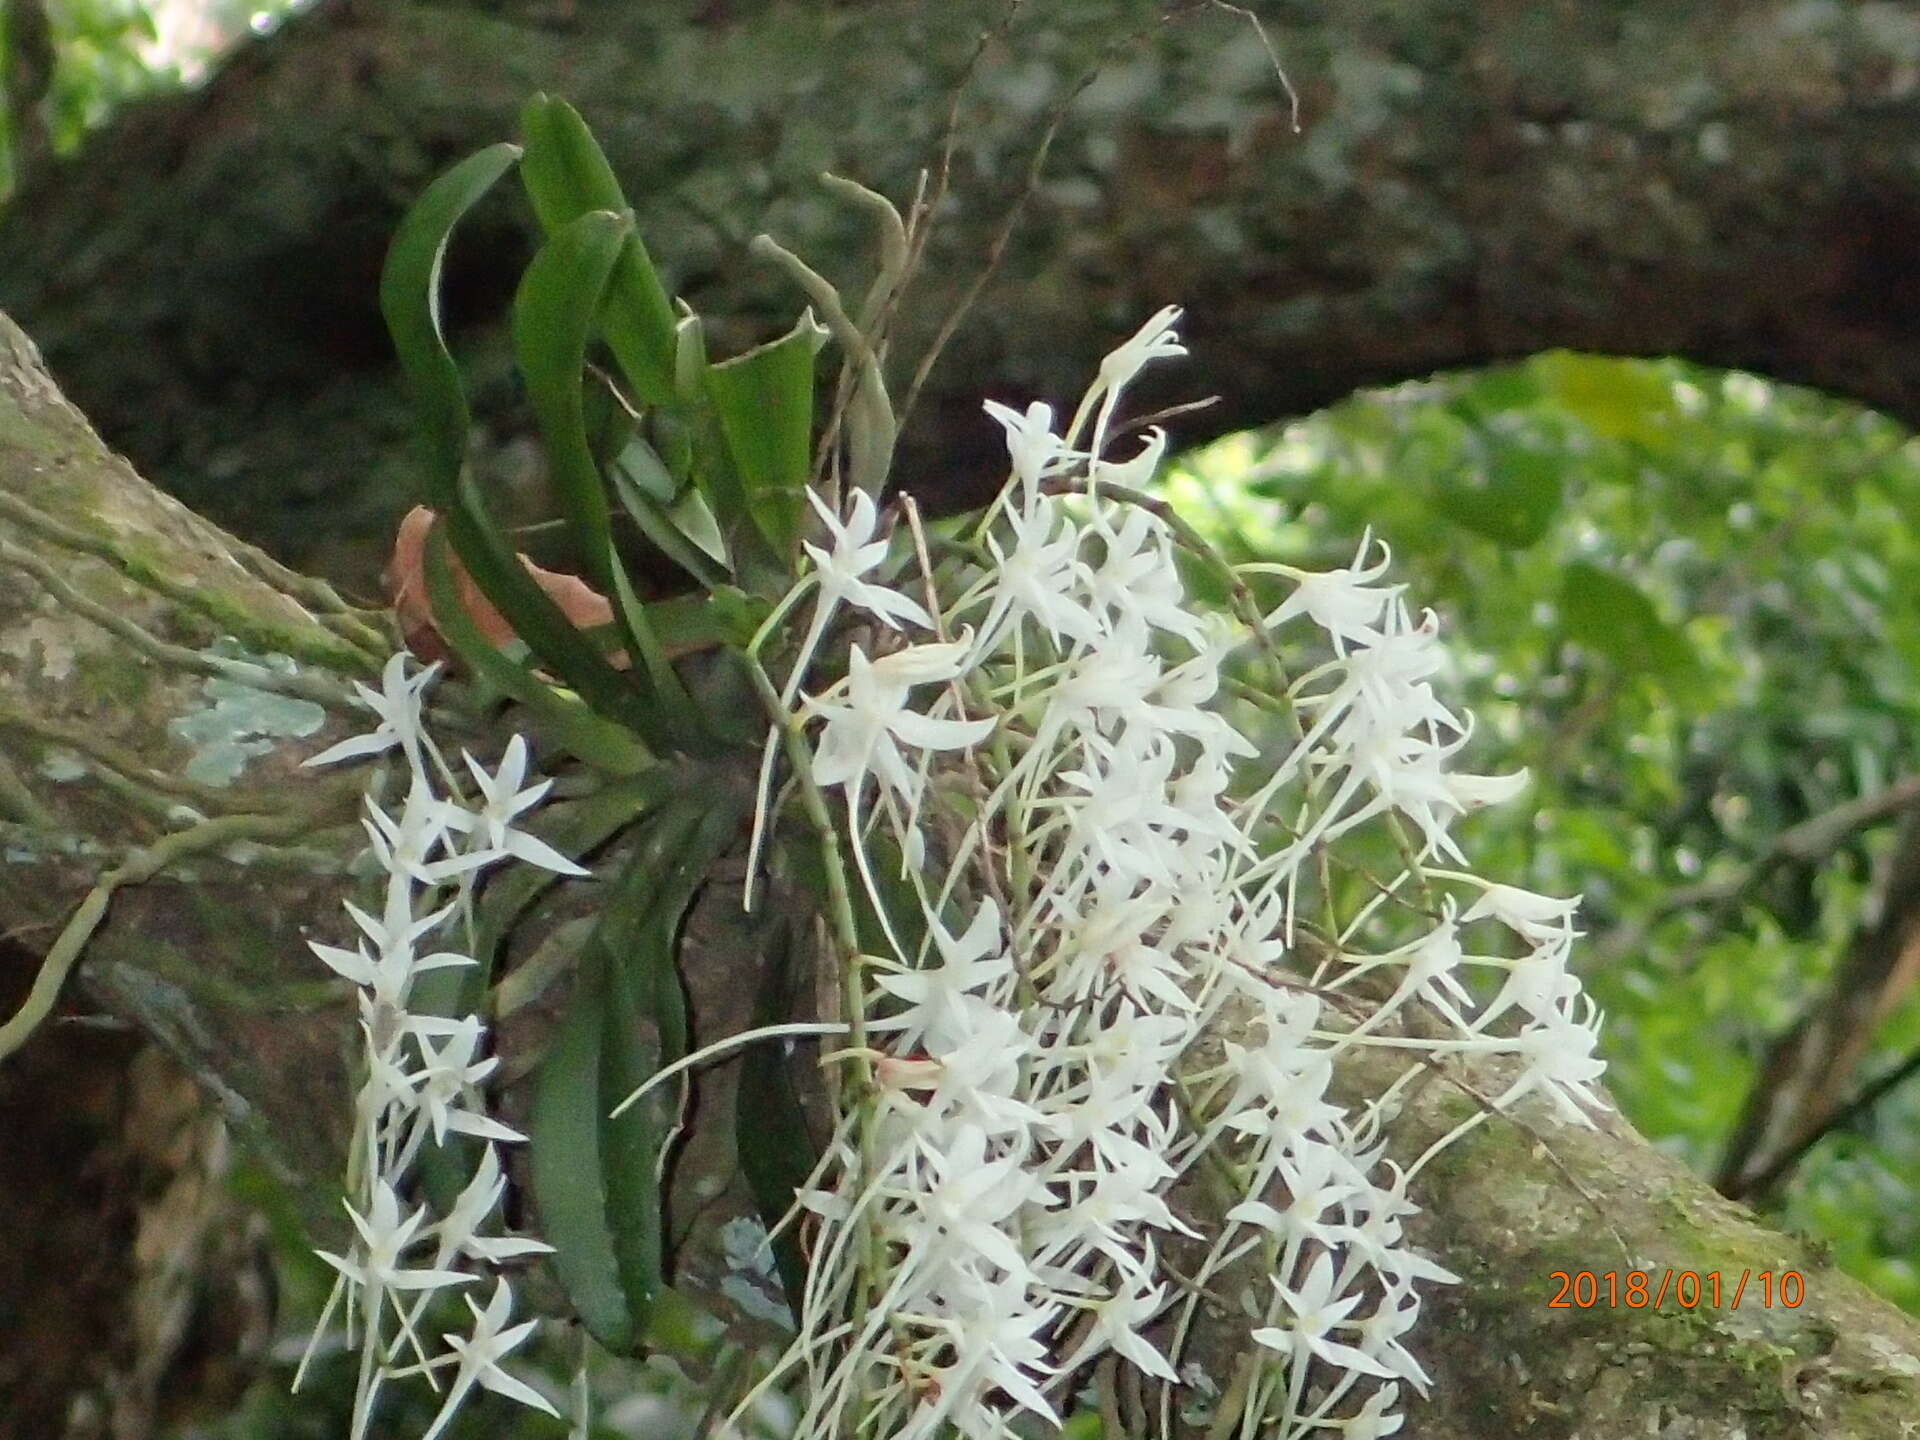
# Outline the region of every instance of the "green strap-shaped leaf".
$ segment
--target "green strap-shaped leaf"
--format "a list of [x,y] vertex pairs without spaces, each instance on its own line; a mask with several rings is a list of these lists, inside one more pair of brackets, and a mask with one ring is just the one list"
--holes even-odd
[[787,336],[725,362],[707,367],[706,385],[754,520],[778,557],[791,556],[805,512],[804,496],[811,464],[814,397],[814,358],[827,333],[807,313]]
[[680,414],[664,413],[656,427],[660,454],[671,475],[688,477],[696,493],[704,499],[719,529],[723,549],[743,584],[772,593],[782,593],[790,582],[788,560],[774,549],[753,516],[749,495],[710,396],[707,377],[709,370],[703,323],[691,310],[682,315],[676,326],[676,392],[684,409]]
[[[544,229],[555,235],[585,213],[597,210],[624,212],[629,208],[616,177],[580,115],[563,100],[537,94],[522,110],[522,129],[526,153],[521,177]],[[629,235],[618,257],[603,316],[607,341],[636,395],[646,405],[666,405],[673,402],[674,311],[650,257],[636,234]]]
[[427,541],[425,570],[428,596],[437,629],[460,658],[478,676],[524,706],[534,727],[564,750],[609,775],[636,775],[654,763],[646,748],[626,729],[597,715],[575,697],[560,692],[497,649],[481,633],[460,602],[447,557],[442,523],[436,523]]
[[[756,1208],[769,1233],[780,1230],[773,1242],[774,1261],[791,1310],[798,1319],[807,1268],[794,1226],[780,1227],[818,1158],[783,1044],[764,1042],[747,1048],[735,1096],[736,1151]],[[791,1020],[797,982],[792,925],[777,913],[758,926],[755,938],[761,969],[752,1023],[756,1028]]]
[[[545,806],[541,816],[528,828],[570,859],[580,862],[621,830],[636,823],[661,806],[688,782],[685,768],[661,764],[628,778],[614,781],[579,799]],[[509,934],[530,905],[562,878],[556,872],[529,865],[508,866],[487,881],[475,909],[476,935],[473,952],[483,971],[491,971]],[[432,971],[425,979],[444,973]]]
[[615,260],[632,222],[608,211],[596,209],[566,224],[543,246],[525,272],[513,306],[513,342],[518,363],[546,447],[553,484],[576,546],[602,592],[611,588],[609,511],[606,493],[587,432],[583,380],[587,350]]
[[584,426],[595,462],[604,472],[624,453],[638,430],[638,420],[623,398],[619,398],[610,381],[596,372],[594,382],[586,387],[583,394]]
[[676,393],[685,409],[677,425],[669,424],[669,442],[660,452],[671,474],[687,473],[697,492],[705,498],[721,529],[725,547],[737,568],[748,567],[758,557],[764,570],[776,557],[752,517],[747,493],[708,394],[708,361],[703,321],[689,309],[676,324]]
[[736,839],[745,804],[726,790],[717,804],[710,787],[688,787],[640,825],[634,853],[609,893],[583,950],[567,1018],[542,1069],[534,1104],[532,1173],[545,1236],[556,1248],[555,1267],[588,1330],[611,1349],[626,1350],[647,1331],[652,1303],[663,1287],[663,1220],[659,1160],[674,1123],[673,1094],[664,1092],[614,1118],[616,1104],[660,1068],[687,1053],[688,1027],[678,963],[679,931],[686,910],[716,860]]
[[450,234],[463,216],[521,156],[520,147],[502,141],[460,162],[430,185],[402,221],[387,255],[380,287],[380,303],[420,420],[428,462],[424,491],[428,505],[443,511],[453,508],[457,481],[464,463],[470,420],[458,369],[445,343],[439,317],[439,280]]
[[463,161],[431,185],[401,224],[383,270],[380,302],[419,415],[427,459],[424,493],[428,504],[445,515],[454,549],[476,582],[523,640],[597,711],[618,718],[645,737],[653,726],[632,687],[582,638],[551,599],[532,581],[486,512],[463,466],[470,419],[457,367],[445,343],[437,307],[440,272],[449,237],[461,217],[520,156],[520,148],[503,142]]
[[616,466],[639,492],[658,506],[670,506],[687,490],[680,478],[675,476],[649,440],[634,436],[616,458]]
[[601,1132],[603,1101],[600,1076],[609,967],[603,955],[592,955],[579,965],[567,1014],[542,1065],[532,1107],[530,1169],[542,1233],[555,1250],[551,1261],[574,1309],[593,1338],[617,1354],[631,1349],[636,1335],[633,1316],[620,1280],[607,1211],[607,1194]]
[[622,633],[652,679],[665,717],[686,750],[695,753],[712,753],[716,748],[713,727],[707,723],[666,653],[643,607],[632,589],[616,554],[611,565],[616,615]]
[[[694,790],[684,795],[679,809],[695,822],[675,845],[634,942],[609,955],[611,978],[606,1049],[602,1061],[603,1092],[615,1104],[657,1071],[687,1054],[690,1038],[679,958],[680,930],[685,913],[719,857],[737,837],[741,806]],[[650,1302],[663,1283],[662,1256],[665,1221],[660,1159],[678,1121],[677,1087],[668,1087],[606,1124],[606,1145],[619,1162],[608,1164],[608,1212],[622,1284],[629,1296],[645,1295]]]
[[579,113],[564,100],[541,93],[532,97],[523,107],[520,120],[526,155],[522,178],[539,220],[549,233],[555,233],[582,214],[594,209],[619,210],[626,208],[625,196],[605,157]]
[[[659,1161],[667,1124],[653,1107],[637,1106],[615,1118],[604,1112],[601,1118],[601,1139],[606,1181],[606,1211],[616,1273],[636,1330],[642,1334],[649,1325],[652,1302],[664,1284],[665,1223]],[[607,956],[599,1094],[606,1112],[676,1055],[669,1056],[651,998],[641,992],[631,957]]]
[[[633,1235],[647,1227],[659,1232],[657,1181],[643,1142],[651,1123],[650,1113],[637,1106],[616,1121],[607,1118],[620,1097],[606,1089],[605,1075],[636,1067],[632,1053],[644,1040],[630,1024],[635,1015],[623,1007],[619,1027],[609,1025],[609,1010],[629,992],[614,989],[614,971],[621,961],[621,939],[638,935],[676,848],[699,821],[682,804],[669,804],[639,826],[635,851],[610,892],[594,931],[583,948],[566,1017],[541,1067],[533,1101],[530,1170],[544,1238],[555,1247],[553,1265],[577,1313],[593,1337],[616,1353],[630,1351],[646,1327],[647,1306],[658,1281],[657,1248],[650,1281],[642,1266],[637,1287],[630,1283],[615,1241],[616,1223],[630,1232],[619,1248],[630,1260],[636,1252]],[[619,1058],[607,1059],[610,1030]],[[637,1204],[640,1214],[620,1213]]]
[[[528,906],[562,878],[555,871],[520,864],[492,877],[483,889],[476,910],[471,952],[478,963],[470,967],[447,967],[426,972],[415,982],[408,1007],[417,1014],[452,1018],[475,1013],[491,1015],[489,988],[508,934]],[[684,777],[674,768],[660,764],[638,775],[610,783],[582,799],[548,807],[529,828],[570,860],[580,861],[620,829],[634,823],[665,800]],[[440,1210],[448,1210],[471,1178],[481,1149],[473,1137],[450,1134],[444,1144],[427,1143],[419,1161],[424,1191]]]

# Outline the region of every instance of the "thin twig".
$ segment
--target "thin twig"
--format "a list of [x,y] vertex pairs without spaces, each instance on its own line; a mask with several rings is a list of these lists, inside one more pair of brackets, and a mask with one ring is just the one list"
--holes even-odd
[[1907,776],[1868,796],[1846,802],[1778,833],[1762,852],[1743,868],[1719,878],[1670,891],[1634,922],[1617,927],[1601,945],[1602,958],[1611,958],[1639,950],[1654,927],[1674,913],[1703,908],[1716,915],[1725,913],[1756,890],[1775,870],[1788,863],[1817,864],[1828,859],[1856,834],[1920,804],[1920,776]]
[[1223,0],[1203,0],[1209,7],[1233,14],[1243,19],[1251,26],[1271,61],[1274,73],[1288,99],[1290,126],[1296,136],[1302,132],[1300,99],[1279,57],[1278,52],[1259,16],[1250,8]]
[[1854,1098],[1834,1111],[1818,1125],[1771,1161],[1755,1175],[1741,1178],[1741,1195],[1761,1195],[1778,1181],[1827,1135],[1845,1127],[1867,1112],[1889,1093],[1920,1072],[1920,1051],[1916,1051],[1884,1075],[1865,1086]]
[[[1006,212],[988,248],[986,260],[956,303],[950,308],[934,338],[918,364],[898,414],[903,427],[938,358],[1002,263],[1016,226],[1029,200],[1037,192],[1038,184],[1053,143],[1070,107],[1100,74],[1108,60],[1122,47],[1116,42],[1078,80],[1055,107],[1030,158],[1021,189]],[[1139,39],[1139,35],[1128,37],[1128,44]]]

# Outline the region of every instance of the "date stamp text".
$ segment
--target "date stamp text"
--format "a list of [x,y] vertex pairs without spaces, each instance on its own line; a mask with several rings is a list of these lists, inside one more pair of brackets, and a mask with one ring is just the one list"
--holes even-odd
[[1745,1269],[1739,1273],[1666,1269],[1662,1271],[1551,1272],[1548,1278],[1558,1286],[1547,1308],[1574,1309],[1610,1308],[1657,1309],[1671,1301],[1677,1308],[1690,1310],[1702,1307],[1738,1309],[1743,1303],[1794,1309],[1804,1303],[1807,1288],[1801,1272]]

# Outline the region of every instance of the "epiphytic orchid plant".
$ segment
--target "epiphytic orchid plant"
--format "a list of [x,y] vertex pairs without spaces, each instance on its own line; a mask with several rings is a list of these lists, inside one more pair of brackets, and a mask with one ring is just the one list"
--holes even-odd
[[[820,1143],[809,1146],[789,1064],[750,1103],[783,1120],[738,1131],[794,1323],[791,1344],[726,1400],[787,1393],[799,1436],[989,1437],[1050,1431],[1089,1408],[1137,1433],[1387,1436],[1427,1382],[1414,1337],[1424,1286],[1455,1280],[1405,1239],[1418,1174],[1448,1140],[1524,1095],[1542,1094],[1573,1124],[1596,1105],[1595,1013],[1567,971],[1575,906],[1477,875],[1452,828],[1463,813],[1513,797],[1524,781],[1454,769],[1471,727],[1434,689],[1446,661],[1434,615],[1413,613],[1370,537],[1342,569],[1230,568],[1149,491],[1166,436],[1128,424],[1127,389],[1145,365],[1185,354],[1169,307],[1109,355],[1063,425],[1048,405],[986,407],[1005,432],[1010,478],[985,512],[930,524],[885,491],[896,429],[883,378],[887,325],[925,235],[867,190],[829,182],[879,221],[882,275],[858,308],[764,237],[755,248],[794,276],[813,306],[788,335],[734,360],[710,361],[698,317],[667,299],[604,157],[569,107],[541,97],[526,109],[523,138],[460,163],[425,194],[393,245],[382,300],[426,423],[426,504],[402,537],[395,597],[415,647],[443,653],[519,727],[497,767],[448,765],[420,716],[429,670],[395,657],[369,734],[314,761],[397,753],[407,787],[400,807],[369,801],[369,838],[386,886],[380,918],[355,909],[358,946],[314,949],[359,990],[367,1056],[347,1185],[355,1243],[329,1260],[361,1360],[358,1435],[382,1384],[413,1375],[445,1388],[438,1429],[477,1388],[548,1403],[501,1363],[528,1334],[502,1266],[547,1263],[591,1336],[616,1351],[646,1346],[674,1292],[660,1215],[680,1120],[674,1082],[719,1053],[817,1036]],[[464,463],[468,415],[436,312],[440,262],[457,219],[515,164],[548,237],[519,289],[512,332],[577,575],[544,571],[515,555]],[[741,868],[764,1024],[732,1035],[694,1035],[678,976],[687,911],[723,862]],[[1395,1104],[1410,1078],[1462,1051],[1511,1057],[1511,1087],[1422,1154],[1389,1159]],[[538,1061],[526,1138],[488,1111],[488,1025],[565,973],[569,997]],[[599,870],[597,919],[565,953],[494,974],[504,935],[542,886]],[[524,1150],[538,1239],[497,1234],[505,1147]],[[527,785],[528,734],[571,791],[543,840],[523,827],[548,782]],[[672,565],[680,591],[648,601],[626,558],[644,538]],[[1193,1339],[1228,1324],[1245,1340],[1235,1382],[1208,1372]],[[1359,1101],[1333,1085],[1344,1061],[1405,1057]],[[428,1296],[463,1291],[471,1319],[428,1343]],[[816,358],[830,338],[843,358],[824,424],[815,424]]]

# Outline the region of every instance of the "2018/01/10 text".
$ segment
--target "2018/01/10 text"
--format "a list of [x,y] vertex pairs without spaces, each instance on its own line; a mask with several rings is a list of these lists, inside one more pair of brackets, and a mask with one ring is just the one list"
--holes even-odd
[[1587,1309],[1602,1305],[1612,1308],[1659,1308],[1670,1296],[1681,1309],[1693,1309],[1705,1304],[1712,1308],[1739,1308],[1747,1294],[1750,1281],[1762,1307],[1798,1308],[1805,1300],[1805,1280],[1799,1271],[1742,1271],[1734,1284],[1724,1284],[1722,1272],[1677,1271],[1668,1267],[1655,1290],[1653,1271],[1551,1272],[1548,1279],[1559,1282],[1559,1289],[1548,1302],[1548,1308]]

